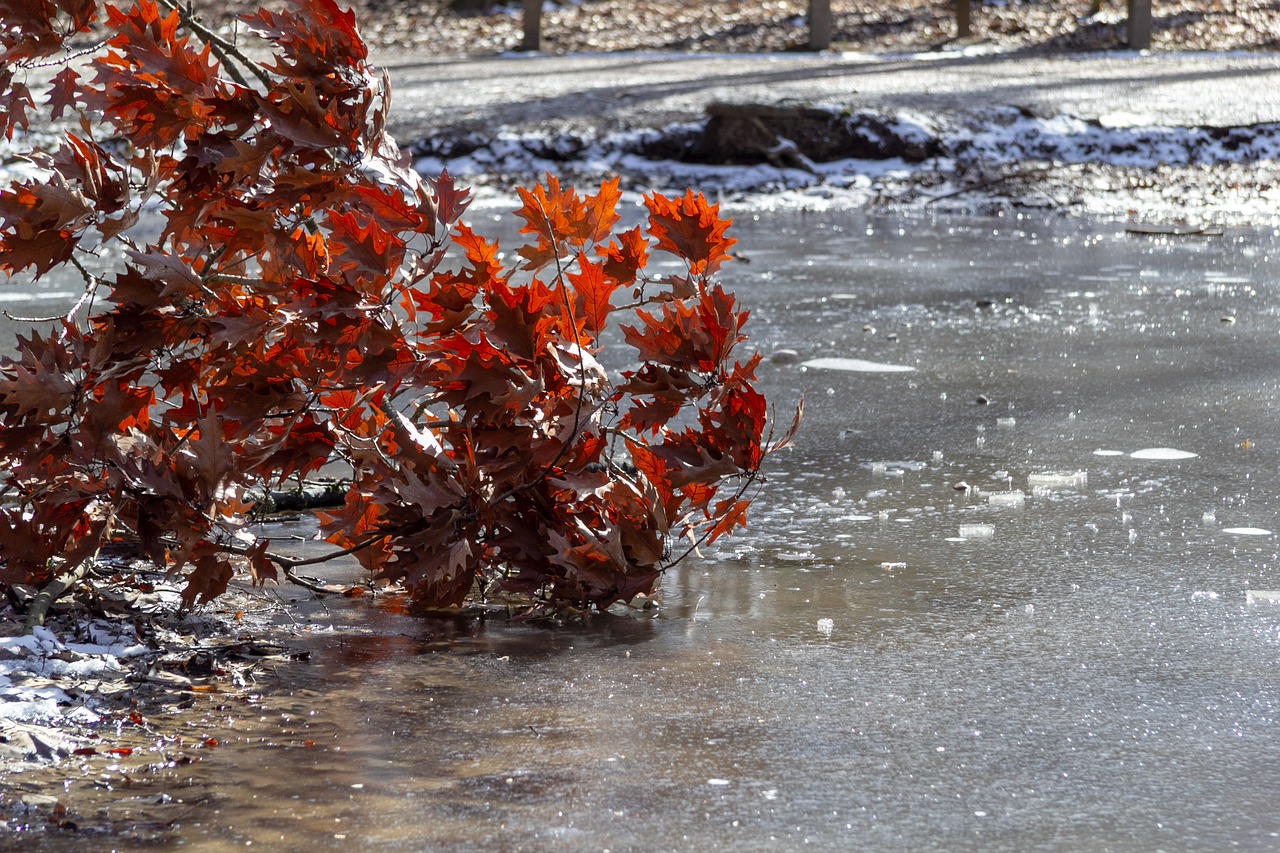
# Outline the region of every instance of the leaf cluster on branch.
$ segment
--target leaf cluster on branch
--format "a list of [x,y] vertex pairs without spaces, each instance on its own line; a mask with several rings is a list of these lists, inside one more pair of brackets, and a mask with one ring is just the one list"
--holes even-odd
[[[796,424],[775,441],[754,373],[759,356],[739,356],[747,314],[715,278],[733,242],[717,209],[700,195],[646,196],[644,224],[622,231],[616,180],[584,194],[555,181],[519,191],[522,244],[511,257],[461,221],[469,196],[448,174],[421,179],[387,133],[390,81],[371,66],[352,14],[328,0],[293,0],[284,11],[259,10],[243,22],[270,45],[270,59],[255,61],[168,0],[140,0],[126,10],[88,0],[0,0],[0,131],[12,140],[38,121],[77,116],[55,150],[30,153],[40,174],[0,190],[0,272],[41,277],[59,269],[83,277],[86,295],[68,315],[18,338],[17,354],[0,359],[0,584],[37,583],[94,556],[105,543],[130,540],[154,563],[185,575],[184,605],[215,599],[242,568],[260,583],[305,562],[277,553],[247,527],[253,490],[278,487],[338,460],[352,471],[343,505],[321,516],[321,534],[380,579],[403,584],[422,607],[456,606],[477,590],[519,593],[548,606],[604,607],[652,590],[659,574],[701,541],[712,541],[743,524],[764,455],[789,441]],[[89,57],[72,57],[67,42],[98,24],[110,35]],[[596,358],[606,346],[627,351],[627,367],[610,375]],[[56,63],[40,109],[25,78]],[[645,271],[652,255],[677,260],[679,273],[657,277]]]

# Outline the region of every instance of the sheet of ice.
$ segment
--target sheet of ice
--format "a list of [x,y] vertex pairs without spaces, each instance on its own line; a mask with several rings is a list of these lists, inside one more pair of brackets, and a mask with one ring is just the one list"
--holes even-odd
[[1062,488],[1087,485],[1087,471],[1075,471],[1073,472],[1049,472],[1033,473],[1028,475],[1028,485],[1033,488],[1039,487],[1044,488]]
[[1280,590],[1246,590],[1246,603],[1250,605],[1260,604],[1273,605],[1280,604]]
[[1113,457],[1125,455],[1123,450],[1098,449],[1094,451],[1092,455],[1104,457]]
[[996,506],[1022,506],[1025,501],[1025,493],[1020,490],[1014,490],[1002,492],[993,492],[987,494],[987,501],[989,505]]
[[1222,529],[1223,533],[1246,536],[1267,536],[1271,535],[1271,531],[1266,529],[1254,527],[1231,527]]
[[995,529],[994,525],[983,523],[970,523],[959,525],[959,538],[964,539],[989,538],[994,537]]
[[914,372],[916,367],[883,363],[854,358],[824,357],[803,362],[802,366],[807,368],[872,373],[885,373]]
[[1166,447],[1143,448],[1133,452],[1129,455],[1135,459],[1158,460],[1179,460],[1199,457],[1197,453]]

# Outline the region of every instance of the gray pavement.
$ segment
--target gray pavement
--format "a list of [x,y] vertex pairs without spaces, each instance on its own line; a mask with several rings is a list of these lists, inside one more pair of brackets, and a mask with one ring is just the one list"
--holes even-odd
[[393,131],[402,144],[445,130],[555,127],[604,130],[661,126],[672,121],[696,119],[713,101],[825,104],[855,109],[902,110],[956,114],[975,113],[992,106],[1018,106],[1041,116],[1068,114],[1125,125],[1238,126],[1280,121],[1280,54],[1152,54],[1118,53],[1056,57],[939,55],[928,58],[851,56],[806,54],[710,56],[657,54],[535,55],[475,59],[422,57],[401,53],[374,57],[391,73],[394,94]]

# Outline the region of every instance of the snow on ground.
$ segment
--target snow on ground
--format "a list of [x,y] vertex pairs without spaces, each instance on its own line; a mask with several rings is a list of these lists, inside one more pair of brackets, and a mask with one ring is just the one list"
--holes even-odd
[[1040,117],[1008,106],[966,115],[935,118],[907,112],[893,114],[857,113],[849,120],[883,127],[903,142],[939,153],[922,161],[850,159],[787,165],[713,165],[652,158],[645,155],[662,138],[686,138],[698,132],[699,125],[679,124],[663,128],[599,134],[497,131],[493,136],[425,145],[414,162],[418,171],[431,176],[446,168],[454,176],[483,185],[533,181],[550,172],[589,181],[620,173],[631,187],[671,191],[690,186],[722,198],[751,197],[751,202],[768,207],[861,207],[869,204],[910,206],[938,204],[956,212],[989,210],[996,203],[1066,209],[1103,215],[1131,215],[1134,210],[1157,218],[1180,217],[1257,221],[1275,219],[1280,206],[1280,123],[1223,128],[1163,126],[1135,116],[1115,114],[1093,121],[1067,115]]
[[45,722],[64,719],[74,722],[99,722],[100,716],[95,710],[99,700],[95,695],[82,693],[77,686],[115,678],[127,671],[124,660],[141,656],[151,651],[148,647],[118,633],[114,625],[91,622],[85,630],[92,642],[68,642],[46,627],[38,627],[29,635],[0,637],[0,719],[24,722]]

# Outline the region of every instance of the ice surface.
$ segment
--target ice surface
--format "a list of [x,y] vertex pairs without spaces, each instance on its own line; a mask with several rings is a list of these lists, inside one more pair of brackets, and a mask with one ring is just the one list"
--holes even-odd
[[824,357],[803,362],[802,366],[813,369],[822,369],[855,372],[881,373],[913,372],[916,368],[911,366],[882,363],[860,359],[836,357]]

